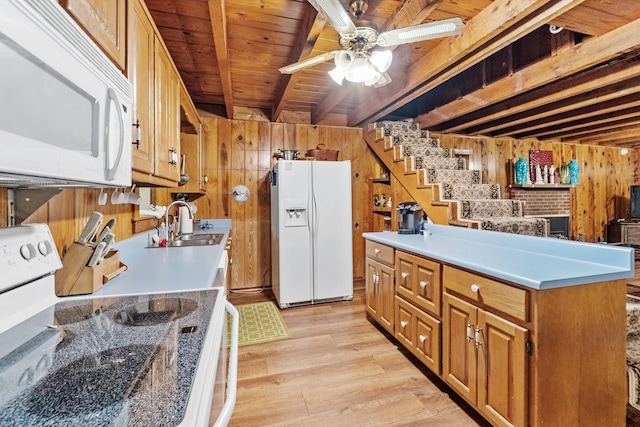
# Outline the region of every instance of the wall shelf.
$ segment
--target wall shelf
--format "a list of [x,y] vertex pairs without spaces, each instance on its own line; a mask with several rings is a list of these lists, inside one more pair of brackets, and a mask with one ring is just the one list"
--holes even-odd
[[563,184],[510,184],[509,186],[510,188],[533,189],[568,189],[573,188],[579,185]]

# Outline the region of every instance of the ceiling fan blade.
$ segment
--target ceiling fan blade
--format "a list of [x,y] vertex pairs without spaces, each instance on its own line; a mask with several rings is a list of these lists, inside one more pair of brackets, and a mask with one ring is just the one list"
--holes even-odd
[[385,47],[427,40],[437,38],[456,35],[460,33],[464,27],[464,22],[458,17],[448,19],[435,21],[427,23],[410,26],[385,32],[378,35],[377,42],[379,46]]
[[307,0],[330,24],[334,29],[340,33],[352,33],[356,31],[356,27],[349,15],[342,5],[338,0]]
[[280,72],[284,74],[290,74],[312,66],[316,65],[334,58],[339,51],[330,51],[295,63],[286,66],[279,69]]

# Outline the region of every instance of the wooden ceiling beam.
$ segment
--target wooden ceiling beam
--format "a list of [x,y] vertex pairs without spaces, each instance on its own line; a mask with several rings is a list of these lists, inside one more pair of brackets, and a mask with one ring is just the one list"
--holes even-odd
[[233,118],[234,104],[232,78],[230,68],[228,46],[228,38],[226,21],[225,0],[208,0],[209,10],[217,61],[221,82],[227,118]]
[[614,112],[628,107],[627,103],[634,103],[640,99],[640,77],[636,77],[615,84],[610,87],[599,88],[583,94],[557,102],[553,105],[540,107],[536,109],[524,111],[517,115],[504,118],[505,125],[501,129],[487,134],[495,136],[521,135],[534,130],[550,126],[555,126],[581,118],[594,116],[598,114]]
[[[439,124],[503,101],[518,94],[527,92],[560,81],[563,77],[576,74],[587,69],[607,62],[640,44],[640,22],[635,21],[599,37],[590,39],[584,42],[545,60],[539,62],[479,90],[420,116],[416,120],[422,127],[431,128]],[[581,93],[588,84],[568,88],[565,92]],[[557,93],[548,97],[535,100],[540,105],[546,102],[553,102],[553,97],[560,98]],[[464,125],[446,129],[438,129],[442,131],[456,132],[463,127],[470,127],[468,122]],[[626,78],[627,70],[620,70],[618,78]],[[640,67],[635,67],[635,73],[640,73]],[[610,80],[610,76],[602,76]],[[528,103],[525,107],[532,108]],[[572,96],[566,93],[562,96]],[[507,113],[502,110],[503,115]]]
[[407,0],[402,5],[384,25],[381,29],[381,32],[386,31],[390,31],[395,29],[423,23],[428,17],[444,0]]
[[384,106],[380,103],[364,106],[349,116],[348,122],[351,127],[372,121],[389,113],[474,65],[560,15],[582,3],[585,0],[520,0],[516,2],[509,0],[496,0],[468,22],[460,35],[445,39],[430,52],[414,64],[400,78],[396,74],[394,82],[381,89],[377,96],[384,101]]
[[[317,10],[307,2],[307,7],[304,13],[301,26],[295,43],[292,48],[288,63],[292,64],[307,58],[313,50],[318,40],[320,34],[326,25],[327,21],[322,15],[318,14]],[[295,73],[291,74],[280,74],[278,81],[271,113],[271,121],[277,121],[293,91],[296,83],[299,78],[298,74]]]
[[[421,23],[432,13],[443,0],[407,0],[385,23],[382,27],[382,31],[388,31],[397,28],[404,27]],[[324,118],[339,104],[352,93],[356,87],[363,87],[356,84],[348,83],[349,84],[339,86],[330,91],[323,99],[313,110],[311,114],[311,122],[315,124],[319,122]],[[398,46],[391,46],[387,50],[393,51]],[[370,90],[380,90],[375,87]]]
[[575,127],[571,129],[567,129],[563,128],[561,132],[557,132],[545,134],[535,137],[540,140],[559,139],[580,139],[592,134],[600,132],[608,132],[614,130],[618,130],[622,127],[631,125],[632,124],[640,124],[640,111],[636,111],[635,113],[626,115],[613,117],[608,121],[599,121],[591,125],[584,125],[581,127]]
[[640,126],[636,125],[633,125],[612,131],[604,132],[596,132],[584,137],[580,138],[580,143],[588,145],[604,145],[611,141],[617,141],[626,140],[635,143],[640,143]]
[[[591,91],[614,85],[640,75],[640,59],[631,58],[624,61],[618,61],[606,66],[594,68],[582,73],[512,97],[502,102],[494,104],[441,124],[435,128],[439,131],[445,129],[449,132],[463,132],[466,128],[469,132],[478,133],[496,132],[500,129],[526,122],[534,123],[534,115],[544,112],[545,108],[550,110],[555,109],[557,114],[560,107],[572,104],[568,101],[581,102],[588,98]],[[606,95],[601,90],[599,95]]]
[[577,120],[573,120],[554,128],[550,126],[535,132],[520,134],[516,136],[519,140],[533,137],[543,140],[557,138],[576,137],[582,134],[600,129],[608,129],[626,123],[630,120],[633,120],[640,116],[640,102],[635,102],[636,105],[613,112],[608,112],[590,117],[583,117]]

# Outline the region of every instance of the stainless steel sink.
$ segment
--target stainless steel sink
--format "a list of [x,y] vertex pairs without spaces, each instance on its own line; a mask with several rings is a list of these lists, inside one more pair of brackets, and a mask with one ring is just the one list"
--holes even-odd
[[192,242],[199,241],[208,241],[213,240],[215,243],[212,244],[219,244],[221,241],[224,235],[223,233],[202,233],[198,234],[188,234],[180,235],[176,237],[175,241],[188,241]]
[[[173,241],[167,242],[166,247],[184,247],[199,246],[216,245],[220,244],[224,235],[223,233],[205,233],[201,234],[191,234],[179,235]],[[152,248],[163,247],[156,243],[148,247]]]

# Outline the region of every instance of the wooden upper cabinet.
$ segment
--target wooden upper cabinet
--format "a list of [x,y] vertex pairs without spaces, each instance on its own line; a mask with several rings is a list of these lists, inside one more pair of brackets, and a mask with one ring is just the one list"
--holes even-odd
[[141,0],[129,0],[129,39],[127,75],[133,86],[134,98],[133,125],[139,128],[133,132],[139,135],[138,143],[134,145],[132,158],[133,180],[140,185],[150,184],[156,186],[176,187],[179,177],[180,139],[180,77],[147,8]]
[[156,38],[155,59],[155,94],[156,98],[155,109],[156,132],[155,137],[155,175],[174,181],[179,180],[180,134],[180,79],[178,73],[168,52],[157,36]]
[[125,70],[126,60],[126,0],[61,0],[60,3],[78,23],[102,49],[106,54],[121,70]]
[[153,26],[144,6],[138,1],[129,1],[129,31],[128,66],[128,77],[133,87],[133,124],[138,128],[134,130],[134,140],[136,132],[139,137],[137,144],[132,147],[132,166],[134,170],[151,175],[154,173],[154,143],[155,133],[154,96],[155,86],[153,78],[154,72],[154,46],[155,36]]

